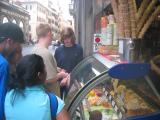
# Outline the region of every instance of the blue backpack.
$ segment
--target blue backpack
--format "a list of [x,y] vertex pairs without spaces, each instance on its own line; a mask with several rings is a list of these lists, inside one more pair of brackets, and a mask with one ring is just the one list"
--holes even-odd
[[55,94],[47,92],[49,93],[46,94],[48,94],[50,101],[51,115],[52,120],[56,120],[56,116],[58,107],[58,102],[57,98]]

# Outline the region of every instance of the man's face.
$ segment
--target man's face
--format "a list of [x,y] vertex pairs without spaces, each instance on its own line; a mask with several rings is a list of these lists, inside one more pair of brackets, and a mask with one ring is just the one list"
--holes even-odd
[[22,48],[20,44],[15,45],[17,46],[12,53],[13,55],[12,54],[13,58],[12,56],[12,62],[13,64],[17,64],[17,62],[21,59],[22,55]]
[[65,48],[66,47],[72,47],[73,46],[71,38],[66,38],[64,41]]
[[8,39],[10,40],[6,40],[4,46],[3,52],[6,57],[10,60],[10,59],[14,59],[10,57],[14,57],[15,61],[16,61],[21,58],[22,54],[22,49],[20,43],[16,42],[13,42],[15,41]]
[[17,46],[10,54],[9,53],[7,57],[9,64],[10,62],[10,71],[11,73],[15,73],[16,69],[16,66],[20,59],[21,59],[22,55],[22,48],[20,44],[15,45]]

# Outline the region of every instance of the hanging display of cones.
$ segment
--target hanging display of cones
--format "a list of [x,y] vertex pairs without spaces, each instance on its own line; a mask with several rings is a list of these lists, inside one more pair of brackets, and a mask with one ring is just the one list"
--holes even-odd
[[118,6],[118,16],[119,14],[118,18],[119,16],[117,23],[118,21],[118,30],[119,38],[124,38],[125,37],[124,28],[124,23],[122,13],[122,9],[123,11],[122,7]]
[[136,38],[136,31],[137,25],[136,20],[136,16],[137,8],[136,10],[135,0],[130,0],[128,1],[129,9],[130,18],[131,26],[131,38]]
[[139,34],[138,38],[143,38],[144,35],[147,30],[152,23],[157,17],[160,13],[160,6],[158,6],[151,16],[149,18],[147,21]]
[[128,0],[119,0],[120,2],[120,6],[122,9],[122,14],[124,25],[124,30],[125,36],[126,38],[130,38],[131,36],[131,24],[130,17],[130,13],[128,12],[129,10]]
[[118,3],[117,0],[111,0],[111,3],[115,18],[116,22],[118,27],[116,28],[119,30],[117,30],[119,37],[120,38],[124,38],[125,36],[124,30],[124,26],[122,14],[122,9],[119,5],[118,7]]
[[160,66],[157,65],[157,64],[160,60],[160,55],[156,56],[150,61],[151,66],[151,70],[152,70],[158,74],[159,76],[160,74]]
[[138,10],[137,17],[137,21],[139,21],[143,14],[148,5],[150,1],[151,0],[143,0],[139,9]]
[[156,0],[152,0],[150,4],[149,4],[147,8],[144,12],[144,13],[142,17],[139,21],[137,27],[138,25],[137,30],[137,32],[138,34],[145,23],[151,13],[154,9],[155,6],[158,1]]
[[160,6],[156,6],[158,1],[159,0],[143,0],[139,8],[140,9],[137,9],[136,2],[136,0],[111,0],[111,3],[116,20],[118,28],[118,37],[121,38],[143,38],[143,37],[145,33],[152,23],[157,17],[160,13]]
[[114,14],[115,12],[115,18],[117,22],[118,20],[118,15],[119,17],[118,12],[118,5],[117,0],[111,0],[111,4],[113,9]]

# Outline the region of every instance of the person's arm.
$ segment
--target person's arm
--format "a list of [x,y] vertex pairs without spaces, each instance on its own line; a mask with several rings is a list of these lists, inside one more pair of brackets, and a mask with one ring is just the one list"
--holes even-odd
[[62,71],[62,72],[57,73],[54,77],[45,81],[47,84],[50,83],[55,83],[55,82],[68,76],[68,73],[66,73]]
[[50,53],[49,53],[44,56],[43,57],[45,64],[45,66],[47,74],[47,78],[46,82],[47,84],[50,83],[54,83],[58,80],[62,78],[65,78],[68,74],[62,71],[60,72],[58,72],[57,67],[56,60],[55,60],[53,55]]
[[57,115],[57,120],[71,120],[69,115],[66,109],[64,107],[61,112]]
[[57,114],[56,118],[58,119],[56,120],[70,120],[70,117],[66,109],[65,108],[65,104],[63,100],[58,97],[57,96],[58,103]]
[[48,79],[44,82],[47,84],[52,83],[54,83],[58,81],[58,76],[56,76],[50,79]]
[[70,84],[70,73],[68,76],[63,79],[62,80],[60,83],[60,85],[61,87],[66,86],[67,88]]

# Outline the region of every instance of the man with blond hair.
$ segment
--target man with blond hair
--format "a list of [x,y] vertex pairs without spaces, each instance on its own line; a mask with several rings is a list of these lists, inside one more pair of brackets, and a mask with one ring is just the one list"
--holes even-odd
[[50,26],[47,24],[42,24],[42,23],[38,26],[37,27],[36,32],[37,34],[38,42],[33,49],[33,53],[39,55],[43,58],[45,65],[47,73],[46,87],[48,91],[53,92],[58,96],[60,96],[60,86],[58,82],[58,80],[63,79],[62,82],[63,85],[66,84],[68,77],[68,73],[65,73],[62,69],[61,71],[57,69],[57,66],[56,61],[54,57],[50,51],[49,52],[48,48],[51,43],[52,39],[52,34]]

